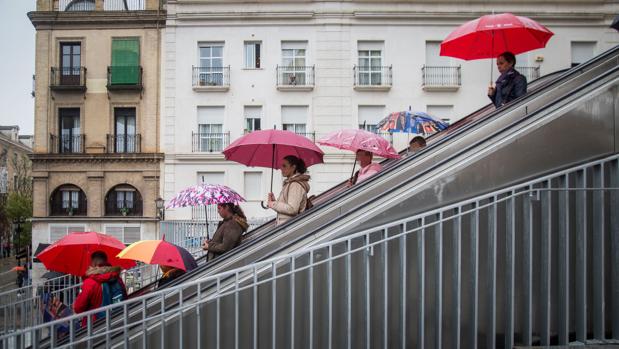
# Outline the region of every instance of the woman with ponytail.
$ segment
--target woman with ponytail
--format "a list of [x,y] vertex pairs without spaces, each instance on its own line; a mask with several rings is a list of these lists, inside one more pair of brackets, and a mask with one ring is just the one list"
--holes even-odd
[[214,234],[212,239],[204,242],[203,249],[208,251],[207,260],[211,260],[224,253],[232,249],[240,244],[242,235],[249,227],[246,217],[239,205],[231,203],[225,203],[223,204],[219,204],[217,208],[219,214],[223,220],[219,222],[216,232]]

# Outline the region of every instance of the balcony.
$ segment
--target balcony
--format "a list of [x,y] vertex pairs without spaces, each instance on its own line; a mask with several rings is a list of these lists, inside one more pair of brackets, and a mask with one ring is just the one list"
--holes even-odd
[[539,78],[540,76],[540,67],[538,66],[518,66],[514,68],[524,76],[526,77],[528,83]]
[[100,5],[102,1],[102,10],[107,11],[138,11],[145,10],[145,0],[58,0],[58,11],[64,12],[87,11],[94,11],[101,10]]
[[223,151],[229,144],[230,132],[222,133],[198,133],[192,132],[192,152],[206,152],[215,153]]
[[295,132],[295,134],[305,137],[309,139],[313,142],[315,142],[315,132]]
[[81,189],[73,187],[69,185],[66,185],[62,188],[68,190],[55,190],[50,197],[50,216],[87,216],[87,200],[85,194]]
[[314,89],[315,73],[315,66],[299,66],[291,67],[277,66],[276,69],[277,89],[281,91],[310,91]]
[[422,89],[425,91],[444,91],[448,92],[453,91],[457,91],[461,85],[461,66],[428,66],[424,65],[422,68]]
[[84,153],[85,135],[63,135],[59,137],[50,133],[50,142],[49,147],[50,153],[61,154],[75,154]]
[[389,91],[392,86],[392,66],[372,67],[367,66],[363,67],[354,65],[353,69],[354,75],[354,89],[358,91]]
[[56,91],[73,91],[82,92],[86,91],[86,75],[87,71],[85,67],[51,67],[50,85],[50,89]]
[[223,92],[228,91],[230,86],[230,66],[226,67],[192,67],[192,85],[194,91],[208,91],[217,92],[215,91]]
[[143,89],[142,80],[143,70],[141,66],[108,66],[107,73],[107,89],[110,91],[121,91],[125,90],[130,91],[140,91]]
[[108,194],[105,199],[105,216],[143,216],[143,204],[141,195],[137,191],[133,191],[133,196],[132,200],[128,200],[118,196],[120,194],[117,192],[112,190]]
[[141,134],[133,134],[115,135],[107,134],[107,153],[141,153]]

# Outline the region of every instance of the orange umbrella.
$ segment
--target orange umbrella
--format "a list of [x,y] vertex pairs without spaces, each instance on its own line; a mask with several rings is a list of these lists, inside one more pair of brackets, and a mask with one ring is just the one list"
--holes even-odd
[[168,242],[164,240],[143,240],[134,243],[127,247],[118,254],[116,258],[137,260],[149,264],[157,264],[172,267],[186,271],[191,270],[198,266],[193,257],[188,251],[181,247]]
[[26,270],[25,267],[21,266],[15,266],[17,267],[14,267],[10,270],[12,271],[16,271],[14,272],[20,271],[24,271]]

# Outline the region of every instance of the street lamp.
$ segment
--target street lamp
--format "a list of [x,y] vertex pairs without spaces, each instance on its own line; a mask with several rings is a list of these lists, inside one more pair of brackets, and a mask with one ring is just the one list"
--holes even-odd
[[157,215],[160,220],[165,220],[165,215],[164,200],[160,197],[158,197],[155,201],[156,206],[157,210]]
[[26,222],[25,221],[24,219],[20,217],[14,220],[13,223],[16,226],[15,229],[13,241],[15,248],[15,255],[18,262],[18,265],[20,265],[21,243],[22,242],[20,242],[23,229],[21,225]]

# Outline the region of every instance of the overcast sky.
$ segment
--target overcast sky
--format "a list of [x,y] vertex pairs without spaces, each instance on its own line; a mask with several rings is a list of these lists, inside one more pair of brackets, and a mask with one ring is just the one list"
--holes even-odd
[[36,0],[0,0],[0,115],[0,125],[19,125],[21,135],[33,134],[34,114],[34,99],[31,95],[32,87],[32,76],[34,72],[35,53],[34,49],[35,41],[35,31],[26,14],[36,8]]

